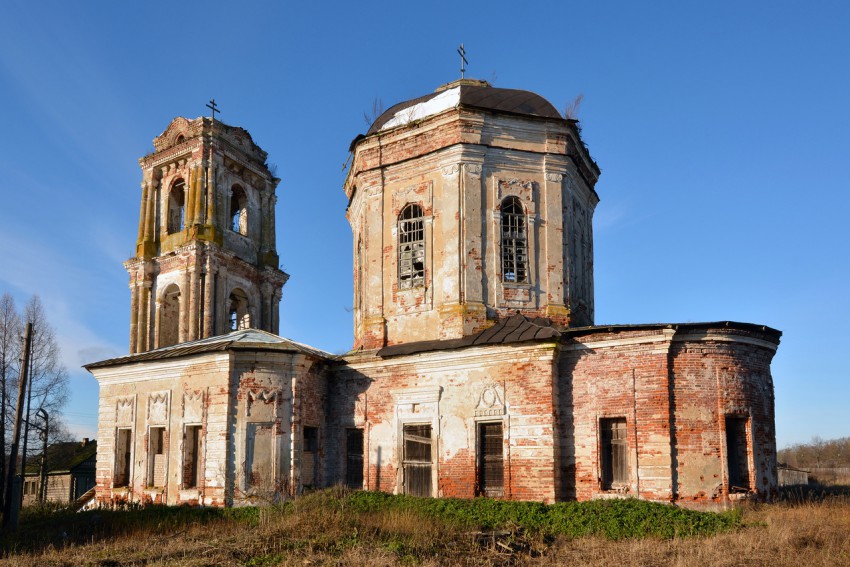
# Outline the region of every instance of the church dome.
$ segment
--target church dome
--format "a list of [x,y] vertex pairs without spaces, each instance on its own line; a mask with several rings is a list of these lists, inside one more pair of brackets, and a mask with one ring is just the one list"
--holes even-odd
[[432,93],[394,105],[379,116],[372,124],[367,133],[369,135],[433,115],[448,109],[463,106],[499,112],[554,119],[564,119],[551,103],[541,96],[529,91],[513,89],[495,88],[485,81],[469,79],[462,79],[442,86]]

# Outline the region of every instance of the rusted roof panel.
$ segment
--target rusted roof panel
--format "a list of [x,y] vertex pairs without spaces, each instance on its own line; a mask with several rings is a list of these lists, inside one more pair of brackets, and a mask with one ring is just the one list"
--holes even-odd
[[543,318],[529,319],[518,313],[510,317],[501,320],[492,327],[475,334],[456,339],[425,341],[395,345],[383,348],[377,352],[377,356],[386,357],[404,355],[430,351],[455,349],[463,347],[508,344],[538,340],[557,340],[560,336],[560,332],[552,326],[550,320]]
[[518,313],[509,318],[499,321],[496,325],[478,333],[457,339],[423,341],[389,346],[381,349],[376,354],[381,357],[388,357],[442,350],[449,350],[474,346],[509,344],[532,341],[561,340],[566,338],[598,333],[669,328],[686,331],[715,328],[728,328],[744,331],[765,333],[778,343],[782,333],[770,327],[755,324],[726,321],[707,323],[693,323],[671,324],[663,323],[628,325],[592,326],[559,330],[553,327],[549,319],[541,317],[530,319]]

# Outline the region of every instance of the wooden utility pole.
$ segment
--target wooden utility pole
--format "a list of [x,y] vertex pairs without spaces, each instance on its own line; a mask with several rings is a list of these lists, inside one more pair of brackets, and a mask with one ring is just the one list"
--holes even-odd
[[3,529],[17,529],[18,523],[18,515],[20,503],[19,491],[16,491],[16,464],[21,433],[21,427],[27,390],[28,374],[32,342],[32,323],[27,323],[24,339],[15,421],[11,446],[5,495],[2,525]]
[[49,422],[49,414],[44,408],[40,408],[36,411],[36,415],[41,415],[44,421],[44,426],[40,430],[40,434],[42,438],[43,444],[40,470],[39,493],[39,500],[42,504],[46,502],[47,488],[47,454],[48,444]]

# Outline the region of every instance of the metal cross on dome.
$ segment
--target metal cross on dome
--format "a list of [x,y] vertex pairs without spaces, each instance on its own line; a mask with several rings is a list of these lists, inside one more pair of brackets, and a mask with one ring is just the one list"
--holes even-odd
[[220,112],[214,99],[213,97],[206,106],[211,109],[212,115],[212,121],[215,122],[215,116],[216,112]]
[[456,52],[460,55],[461,61],[461,78],[463,79],[465,75],[465,66],[469,64],[465,56],[466,52],[463,44],[462,43]]

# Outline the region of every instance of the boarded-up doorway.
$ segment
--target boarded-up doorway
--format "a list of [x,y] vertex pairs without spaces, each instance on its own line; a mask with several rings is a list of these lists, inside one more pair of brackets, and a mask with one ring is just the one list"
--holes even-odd
[[607,490],[615,490],[628,485],[629,481],[628,449],[627,436],[627,426],[625,418],[605,418],[600,421],[600,428],[601,438],[600,446],[602,489]]
[[301,482],[303,487],[308,488],[314,487],[316,480],[316,467],[318,459],[318,427],[305,426],[303,432],[303,444],[301,474]]
[[418,425],[403,425],[403,477],[404,493],[410,495],[428,497],[432,496],[432,471],[433,467],[432,440],[432,429],[431,425],[416,424]]
[[362,429],[357,429],[351,428],[346,430],[346,485],[351,488],[358,489],[363,489],[364,438]]
[[275,487],[274,480],[274,470],[273,466],[274,460],[274,423],[250,423],[247,428],[245,472],[246,476],[246,489],[254,488],[264,492],[273,492]]
[[502,497],[504,492],[503,428],[501,422],[496,423],[479,423],[478,428],[478,439],[477,494],[489,497]]
[[726,429],[727,453],[727,460],[729,479],[729,492],[741,492],[750,490],[750,478],[747,431],[747,417],[727,416],[725,421]]

